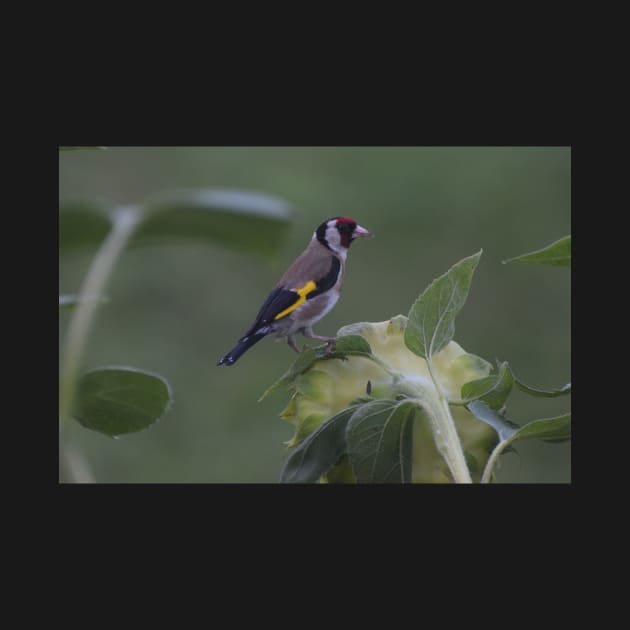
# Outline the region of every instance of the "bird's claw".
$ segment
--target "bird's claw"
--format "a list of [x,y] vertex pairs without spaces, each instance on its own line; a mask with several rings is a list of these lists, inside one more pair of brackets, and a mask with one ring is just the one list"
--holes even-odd
[[333,347],[336,341],[336,339],[328,342],[324,351],[324,355],[329,355],[333,354]]

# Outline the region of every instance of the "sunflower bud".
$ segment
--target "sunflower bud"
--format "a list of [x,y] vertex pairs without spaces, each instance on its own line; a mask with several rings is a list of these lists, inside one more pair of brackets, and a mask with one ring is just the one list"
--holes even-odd
[[[479,357],[467,353],[458,343],[451,341],[432,357],[432,374],[426,360],[408,350],[403,339],[408,318],[398,315],[390,320],[376,323],[362,322],[343,327],[337,333],[338,343],[345,337],[359,336],[369,344],[369,351],[349,351],[340,356],[314,358],[308,367],[293,378],[289,385],[293,397],[279,416],[296,427],[295,435],[288,443],[288,447],[296,447],[322,424],[358,400],[384,399],[397,400],[408,398],[422,403],[424,412],[429,414],[445,400],[449,401],[449,406],[473,481],[479,481],[485,464],[497,440],[497,434],[491,427],[475,418],[461,403],[461,388],[465,383],[488,376],[492,368],[491,364]],[[448,467],[439,452],[429,423],[425,417],[419,416],[413,423],[412,482],[452,482],[452,477]],[[348,457],[344,455],[320,480],[324,482],[352,482],[354,477]]]

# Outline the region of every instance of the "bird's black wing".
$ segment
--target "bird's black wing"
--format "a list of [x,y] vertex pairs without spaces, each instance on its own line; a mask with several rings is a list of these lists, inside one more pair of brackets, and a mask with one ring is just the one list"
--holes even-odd
[[340,270],[340,262],[337,257],[331,255],[331,262],[329,270],[322,278],[309,280],[304,285],[293,290],[277,287],[273,289],[260,309],[253,324],[244,336],[244,338],[276,320],[286,316],[305,302],[329,290],[336,284]]
[[261,307],[254,322],[248,331],[243,335],[246,337],[261,328],[273,322],[276,316],[292,306],[301,298],[297,292],[277,287],[273,289]]

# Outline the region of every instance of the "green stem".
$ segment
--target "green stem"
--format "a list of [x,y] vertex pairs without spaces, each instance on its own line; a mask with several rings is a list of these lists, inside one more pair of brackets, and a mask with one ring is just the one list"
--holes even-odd
[[472,479],[467,465],[462,447],[450,409],[449,402],[442,391],[438,380],[434,375],[431,356],[427,360],[429,372],[437,391],[444,413],[436,416],[431,422],[431,426],[436,443],[450,470],[456,483],[472,483]]
[[481,483],[489,483],[491,479],[492,473],[498,459],[505,446],[505,441],[501,441],[495,448],[492,453],[487,462],[481,479]]
[[[63,449],[60,450],[60,458],[62,467],[68,483],[95,483],[96,480],[84,457],[71,446],[68,444],[64,444]],[[63,480],[60,477],[60,482]]]
[[442,393],[437,382],[433,379],[437,394],[411,382],[407,379],[400,391],[407,390],[417,403],[425,409],[436,446],[447,465],[456,483],[473,483],[470,474],[453,418],[451,414],[448,401]]
[[79,301],[68,326],[61,368],[59,407],[60,424],[71,414],[75,396],[78,373],[87,338],[99,303],[97,299],[89,299],[102,295],[105,287],[117,260],[142,218],[142,211],[134,206],[118,208],[113,217],[113,226],[94,258],[84,280],[79,293]]
[[446,462],[456,483],[472,483],[472,479],[466,462],[464,454],[454,421],[451,414],[448,401],[442,397],[441,402],[444,413],[435,415],[431,420],[431,426],[436,443]]

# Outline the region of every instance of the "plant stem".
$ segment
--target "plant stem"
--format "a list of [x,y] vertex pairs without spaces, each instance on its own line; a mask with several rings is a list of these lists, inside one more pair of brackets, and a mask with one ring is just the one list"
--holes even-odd
[[495,448],[491,454],[487,462],[481,479],[481,483],[489,483],[495,465],[498,458],[503,450],[505,445],[505,441],[501,441]]
[[431,421],[431,427],[436,444],[447,464],[456,483],[472,483],[472,479],[467,465],[461,444],[454,421],[450,412],[449,404],[446,399],[441,398],[442,413],[430,415]]
[[431,427],[436,444],[448,466],[456,483],[472,483],[472,479],[467,465],[461,444],[449,406],[449,402],[443,393],[438,380],[434,375],[431,356],[427,360],[430,375],[438,394],[443,413],[435,414],[430,414],[431,420]]
[[95,483],[96,480],[85,459],[82,455],[69,445],[65,444],[60,452],[60,458],[67,476],[69,483]]
[[[472,483],[472,481],[454,421],[451,414],[448,401],[442,393],[437,382],[433,378],[436,392],[430,391],[406,380],[400,391],[407,389],[409,393],[425,410],[437,449],[446,463],[456,483]],[[432,378],[434,373],[430,372]]]
[[137,206],[120,207],[114,212],[112,228],[96,254],[85,277],[79,293],[79,301],[68,327],[61,368],[59,407],[59,419],[61,424],[71,414],[75,396],[78,371],[86,342],[99,302],[96,298],[102,294],[117,260],[142,218],[142,211]]

